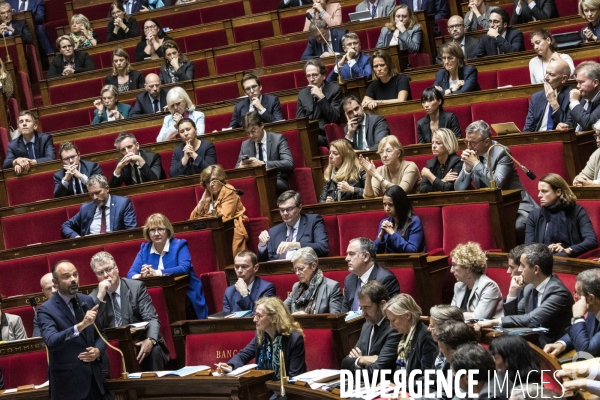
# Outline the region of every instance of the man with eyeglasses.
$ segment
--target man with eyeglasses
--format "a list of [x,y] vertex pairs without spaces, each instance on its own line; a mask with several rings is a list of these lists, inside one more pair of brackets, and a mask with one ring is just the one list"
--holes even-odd
[[[474,52],[479,42],[480,41],[471,36],[465,36],[465,27],[463,18],[457,15],[453,15],[448,21],[448,31],[452,41],[458,44],[461,48],[465,56],[465,59],[469,59],[474,57]],[[441,45],[437,52],[436,63],[438,64],[442,64],[442,58]]]
[[125,132],[120,132],[115,142],[115,146],[121,155],[117,162],[115,169],[109,183],[110,188],[119,187],[124,183],[126,186],[165,179],[167,178],[163,169],[160,154],[140,149],[139,144],[136,138],[133,134]]
[[598,147],[590,157],[585,167],[575,178],[573,182],[573,186],[583,187],[584,186],[600,186],[600,119],[593,126],[594,132],[593,136],[597,147]]
[[[324,20],[314,20],[309,29],[309,36],[307,46],[301,57],[302,61],[318,58],[331,57],[337,54],[343,53],[342,42],[343,36],[349,32],[346,29],[330,28]],[[319,34],[319,30],[322,33],[323,37]],[[322,40],[324,36],[326,41]]]
[[225,291],[223,302],[223,312],[254,311],[256,301],[263,297],[274,297],[276,294],[276,290],[273,284],[262,279],[256,275],[259,268],[258,259],[255,253],[249,250],[244,250],[237,254],[234,259],[234,266],[236,275],[238,279],[235,284],[228,287]]
[[56,46],[60,54],[58,54],[53,58],[48,70],[47,78],[52,78],[71,75],[77,73],[95,70],[94,62],[86,51],[75,50],[75,45],[73,39],[67,35],[61,35],[56,41]]
[[242,87],[247,96],[237,103],[234,109],[229,128],[237,128],[241,127],[243,118],[248,112],[256,110],[260,115],[263,122],[268,123],[284,120],[278,96],[262,93],[262,86],[258,77],[252,74],[245,74],[241,81]]
[[135,103],[129,114],[129,117],[157,113],[161,113],[167,105],[166,97],[167,91],[163,89],[158,75],[150,72],[145,79],[145,91],[137,96]]
[[12,20],[12,8],[10,4],[6,2],[2,2],[4,3],[0,3],[0,32],[5,36],[9,37],[18,35],[21,36],[23,43],[28,44],[32,44],[32,37],[30,33],[25,20]]
[[104,250],[95,254],[91,259],[90,265],[98,280],[99,284],[89,295],[99,307],[96,319],[103,327],[108,328],[124,326],[146,322],[145,333],[145,339],[134,343],[138,350],[137,359],[142,371],[162,371],[170,358],[166,343],[160,332],[161,327],[156,310],[148,293],[145,285],[142,281],[129,279],[120,277],[118,267],[112,255]]
[[483,35],[474,53],[475,57],[491,56],[515,52],[524,51],[524,37],[522,32],[518,29],[509,27],[509,16],[508,12],[500,8],[495,8],[490,12],[489,23],[489,28],[486,34]]
[[361,45],[359,36],[355,33],[351,32],[344,35],[341,40],[342,48],[345,52],[344,56],[337,63],[327,79],[328,82],[337,82],[339,74],[341,74],[342,79],[345,80],[361,77],[366,77],[370,79],[372,74],[370,61],[372,57],[361,51]]
[[74,195],[79,194],[87,193],[87,185],[88,177],[103,173],[98,163],[81,160],[78,148],[72,143],[67,141],[60,144],[59,155],[63,163],[63,168],[58,171],[54,174],[54,198]]
[[41,163],[55,160],[55,150],[52,137],[51,135],[37,132],[37,118],[30,110],[23,110],[19,113],[18,124],[19,136],[8,143],[8,148],[6,157],[3,163],[3,169],[13,168],[16,174],[26,173],[31,167]]
[[280,195],[277,200],[277,205],[283,222],[274,226],[267,231],[262,231],[259,236],[258,253],[258,258],[260,262],[272,260],[289,259],[295,251],[303,247],[311,247],[319,257],[326,257],[329,251],[328,238],[323,219],[319,214],[307,214],[301,213],[302,205],[302,199],[300,193],[289,190]]

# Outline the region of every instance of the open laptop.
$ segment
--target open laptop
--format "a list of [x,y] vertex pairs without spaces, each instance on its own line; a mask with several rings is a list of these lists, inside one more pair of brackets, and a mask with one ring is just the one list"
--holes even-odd
[[349,13],[349,17],[351,22],[354,22],[368,20],[372,19],[372,15],[370,11],[366,10],[362,11],[360,11],[352,13]]
[[491,126],[497,134],[498,135],[504,135],[508,134],[521,133],[520,129],[516,126],[514,122],[504,122],[506,123],[491,124]]

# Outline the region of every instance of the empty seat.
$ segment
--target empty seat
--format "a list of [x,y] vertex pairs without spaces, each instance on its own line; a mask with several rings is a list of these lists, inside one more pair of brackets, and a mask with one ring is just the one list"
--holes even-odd
[[16,259],[0,263],[0,276],[4,277],[0,282],[0,294],[5,297],[37,293],[41,291],[39,283],[39,279],[44,275],[50,271],[48,267],[46,255],[30,257]]
[[[59,261],[64,260],[68,260],[76,266],[79,274],[79,285],[86,285],[97,284],[98,280],[90,265],[90,262],[93,255],[104,250],[103,246],[94,246],[92,247],[87,247],[51,253],[47,254],[48,268],[51,272],[54,265]],[[129,266],[122,266],[126,269],[121,271],[121,277],[125,275],[129,269]]]
[[[341,255],[340,250],[340,237],[337,216],[335,215],[323,215],[323,219],[325,226],[326,231],[328,235],[329,252],[329,256],[337,256]],[[348,244],[344,244],[345,247]]]
[[416,137],[416,133],[414,118],[412,113],[405,113],[401,114],[398,114],[386,116],[387,121],[390,129],[390,134],[396,136],[402,145],[405,146],[417,143]]
[[400,285],[400,293],[405,293],[409,295],[414,298],[417,303],[420,303],[421,300],[418,293],[417,284],[415,276],[414,268],[390,268],[389,271],[393,273],[396,277]]
[[276,296],[283,301],[285,301],[289,295],[291,291],[293,286],[298,280],[296,274],[290,273],[288,274],[277,274],[261,275],[261,279],[271,283],[275,286],[276,292]]
[[[228,2],[224,4],[221,4],[208,7],[204,7],[199,10],[203,24],[225,20],[239,17],[243,17],[245,14],[244,6],[244,2],[240,1],[236,2]],[[192,51],[188,46],[187,50],[188,52]],[[220,45],[210,46],[211,47],[221,46]]]
[[333,369],[338,368],[341,362],[338,358],[336,348],[337,348],[333,333],[331,329],[302,328],[305,335],[305,358],[308,372],[317,369]]
[[490,207],[487,203],[478,204],[458,205],[446,206],[442,208],[443,240],[443,246],[444,254],[448,254],[459,244],[471,241],[478,242],[484,251],[498,248],[494,236],[494,230],[491,222]]
[[170,325],[170,324],[176,321],[170,321],[167,307],[165,299],[165,295],[162,287],[147,288],[148,293],[152,300],[152,303],[156,310],[161,327],[160,326],[160,331],[164,338],[170,354],[170,358],[173,359],[176,357]]
[[219,249],[215,248],[213,243],[211,230],[198,230],[200,231],[189,232],[175,235],[177,238],[187,240],[195,273],[199,278],[203,273],[218,271],[219,267],[217,262],[216,253]]
[[419,217],[424,228],[424,235],[427,252],[431,254],[437,254],[442,252],[443,242],[443,230],[440,221],[442,220],[441,207],[419,207],[414,209],[415,214]]
[[216,272],[211,272],[203,274],[200,277],[202,283],[203,291],[208,309],[208,315],[223,311],[223,300],[225,291],[228,285],[224,271],[218,271]]
[[374,211],[358,213],[338,215],[338,221],[340,236],[340,255],[345,256],[347,247],[350,240],[362,236],[370,238],[377,237],[379,222],[387,216],[383,210],[381,211]]
[[156,192],[147,193],[130,197],[132,201],[135,210],[139,226],[142,226],[148,217],[152,214],[157,213],[161,213],[167,216],[171,222],[178,222],[187,220],[191,212],[196,205],[194,190],[191,186],[186,188],[174,189]]
[[37,351],[25,352],[7,356],[0,357],[0,366],[2,369],[4,381],[4,389],[16,388],[23,385],[34,384],[39,385],[48,380],[48,364],[46,355],[46,351],[42,350]]
[[26,306],[24,307],[15,308],[7,309],[3,309],[3,312],[19,316],[21,319],[25,329],[28,338],[31,338],[33,335],[33,320],[35,315],[32,306]]
[[18,177],[5,180],[6,189],[9,206],[13,206],[22,204],[31,203],[41,200],[53,198],[54,187],[53,178],[54,172],[46,172],[29,175],[22,175]]
[[64,208],[49,210],[9,217],[2,218],[0,222],[4,236],[5,249],[11,249],[39,243],[45,243],[53,241],[62,240],[62,235],[60,229],[61,225],[68,219]]
[[117,265],[120,269],[120,272],[124,277],[130,269],[140,249],[141,245],[146,240],[135,240],[123,242],[107,244],[104,246],[104,250],[110,253],[114,258]]
[[247,138],[239,138],[225,141],[215,142],[214,144],[216,153],[218,157],[219,163],[225,170],[236,168],[238,157],[240,153],[241,144]]

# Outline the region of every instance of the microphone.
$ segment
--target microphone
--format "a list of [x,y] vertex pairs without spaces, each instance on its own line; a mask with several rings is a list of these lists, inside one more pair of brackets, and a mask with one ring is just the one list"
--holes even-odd
[[34,315],[37,316],[37,300],[35,296],[30,296],[28,299],[29,303],[32,307],[34,312]]
[[6,52],[7,62],[11,62],[10,54],[9,54],[6,42],[6,39],[4,31],[3,30],[2,35],[4,42],[5,50]]
[[306,18],[310,21],[312,21],[314,17],[313,18],[313,14],[310,11],[310,10],[306,12]]
[[490,182],[489,187],[493,189],[497,187],[497,185],[493,177],[493,172],[491,166],[491,160],[489,156],[490,152],[492,148],[497,146],[503,148],[504,152],[516,165],[520,167],[531,180],[535,180],[536,176],[534,172],[530,170],[515,159],[510,153],[509,149],[505,146],[499,143],[495,143],[488,149],[487,154],[488,160],[489,182]]
[[[307,11],[306,16],[309,21],[311,21],[311,25],[316,29],[322,39],[329,49],[332,54],[334,54],[334,58],[336,66],[338,65],[338,56],[333,49],[333,48],[325,38],[324,36],[318,27],[315,23],[313,16],[313,15],[310,14],[310,11]],[[341,76],[341,68],[340,70],[338,66],[338,75],[337,82],[338,80],[338,85],[343,85],[343,80]]]

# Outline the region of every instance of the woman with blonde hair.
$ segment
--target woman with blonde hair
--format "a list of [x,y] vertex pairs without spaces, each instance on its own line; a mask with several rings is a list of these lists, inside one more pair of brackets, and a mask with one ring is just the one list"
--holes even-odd
[[218,164],[209,166],[203,170],[200,176],[200,181],[205,190],[200,201],[190,216],[190,220],[206,217],[222,217],[223,221],[234,220],[234,232],[232,248],[234,258],[240,252],[247,249],[246,243],[248,239],[248,235],[243,223],[246,218],[245,209],[235,188],[226,182],[226,174],[222,167]]
[[382,29],[376,47],[379,48],[398,45],[400,50],[404,49],[408,49],[409,54],[419,52],[421,46],[422,36],[422,29],[417,20],[411,8],[404,4],[396,6],[390,16],[390,20]]
[[454,182],[457,178],[464,164],[456,153],[458,149],[458,142],[454,132],[446,128],[442,128],[434,131],[432,137],[431,146],[434,157],[428,160],[425,167],[421,170],[422,180],[420,187],[420,193],[426,193],[436,191],[449,191],[454,190]]
[[263,297],[256,302],[256,307],[253,319],[256,325],[256,335],[249,344],[226,363],[219,363],[217,371],[222,373],[228,370],[240,368],[254,358],[259,370],[272,370],[274,374],[274,379],[279,380],[281,371],[280,366],[280,350],[283,351],[286,373],[291,378],[306,372],[304,333],[299,323],[295,321],[293,317],[280,299],[276,297]]
[[196,109],[194,104],[187,93],[183,88],[177,86],[170,89],[166,96],[167,106],[170,114],[165,116],[162,127],[156,140],[158,142],[176,139],[178,135],[177,125],[180,120],[184,118],[189,118],[194,122],[197,136],[204,135],[205,129],[204,118],[204,114]]
[[113,59],[112,74],[105,77],[105,84],[117,87],[119,93],[144,88],[144,76],[139,72],[131,69],[131,66],[128,53],[123,48],[116,48],[113,52]]
[[194,77],[194,63],[186,58],[184,54],[180,52],[177,43],[173,40],[165,40],[163,43],[164,57],[165,63],[160,69],[160,79],[162,84],[168,84],[186,80],[192,80]]
[[118,101],[119,94],[117,88],[112,85],[105,85],[101,91],[101,98],[95,100],[93,104],[97,108],[94,111],[94,116],[92,124],[98,124],[102,122],[107,122],[117,120],[121,120],[127,118],[131,109],[130,105]]
[[14,92],[14,85],[11,75],[6,71],[5,64],[0,57],[0,87],[2,91],[6,98],[12,97]]
[[324,174],[324,182],[319,202],[331,202],[358,199],[363,197],[363,191],[366,173],[360,166],[359,162],[350,142],[345,139],[339,139],[330,143],[329,156],[329,164],[326,168]]
[[551,252],[555,255],[566,257],[576,257],[598,247],[597,238],[588,214],[581,205],[576,204],[577,199],[565,180],[558,174],[550,173],[540,179],[538,185],[538,196],[541,207],[530,211],[526,226],[525,244],[540,243],[547,245]]
[[600,0],[580,0],[578,8],[579,8],[579,13],[582,17],[588,21],[588,25],[581,30],[581,37],[587,42],[597,41],[600,36]]
[[97,45],[99,43],[97,35],[93,33],[90,22],[89,22],[88,18],[81,14],[75,14],[71,19],[71,31],[70,36],[74,42],[76,50]]

